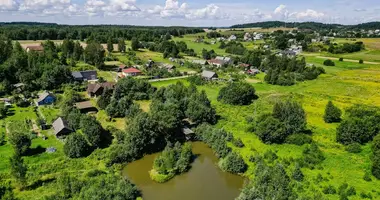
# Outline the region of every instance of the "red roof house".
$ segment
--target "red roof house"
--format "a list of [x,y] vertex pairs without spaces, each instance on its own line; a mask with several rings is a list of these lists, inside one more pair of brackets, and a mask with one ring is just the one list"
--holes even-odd
[[135,68],[130,68],[126,69],[123,69],[122,71],[122,75],[125,76],[138,76],[142,74],[143,73],[139,70]]

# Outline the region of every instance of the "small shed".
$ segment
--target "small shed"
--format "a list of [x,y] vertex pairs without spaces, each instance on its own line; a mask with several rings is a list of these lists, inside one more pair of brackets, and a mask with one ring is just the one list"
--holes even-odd
[[195,134],[191,129],[187,127],[183,127],[182,129],[182,133],[183,133],[186,139],[186,140],[190,141],[194,139],[195,138]]
[[46,92],[46,91],[42,93],[39,96],[39,97],[36,102],[37,102],[37,106],[46,105],[48,105],[54,103],[56,101],[56,97],[52,94],[50,92]]
[[75,104],[75,107],[80,110],[81,114],[82,113],[97,112],[98,111],[97,108],[92,105],[91,101],[85,101],[83,102],[79,102]]
[[68,125],[67,121],[60,117],[54,121],[52,125],[54,130],[54,135],[55,133],[56,137],[59,137],[67,135],[73,132],[73,131]]
[[132,67],[127,69],[122,70],[122,74],[125,76],[137,76],[142,75],[142,72],[139,70],[135,68]]
[[115,83],[111,82],[105,82],[103,83],[94,83],[88,84],[87,88],[87,92],[89,96],[94,97],[102,95],[105,90],[113,90],[115,85]]
[[204,70],[202,73],[202,78],[206,79],[207,80],[211,80],[215,78],[218,78],[218,76],[215,72],[211,71]]
[[74,80],[79,81],[90,81],[97,80],[97,71],[93,70],[88,70],[86,71],[78,71],[72,72],[72,76],[74,77]]

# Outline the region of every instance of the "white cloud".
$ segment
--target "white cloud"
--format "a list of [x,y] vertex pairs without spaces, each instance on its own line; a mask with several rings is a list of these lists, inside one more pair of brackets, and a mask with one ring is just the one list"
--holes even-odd
[[317,20],[322,18],[325,17],[325,14],[321,12],[317,12],[317,11],[310,9],[305,10],[307,11],[299,12],[295,12],[290,15],[291,19],[293,17],[297,19],[298,20]]
[[0,11],[15,11],[19,9],[19,3],[17,1],[13,0],[0,0]]
[[93,16],[101,14],[102,10],[103,7],[107,5],[106,4],[104,1],[98,0],[87,0],[87,1],[84,6],[84,10],[86,11],[89,16]]
[[282,5],[280,5],[275,9],[273,13],[275,17],[276,17],[282,20],[286,20],[289,16],[289,12],[286,5],[280,4]]
[[220,8],[216,5],[214,4],[210,4],[205,7],[206,8],[197,9],[190,11],[186,16],[186,18],[191,19],[218,19],[227,17],[227,15],[223,15],[221,12]]
[[285,10],[286,12],[286,5],[280,4],[282,5],[280,5],[274,10],[274,14],[282,14]]
[[32,12],[40,13],[41,12],[56,12],[52,10],[59,8],[57,9],[59,9],[65,6],[65,7],[69,5],[70,5],[70,0],[23,0],[25,1],[21,4],[20,9],[21,11]]
[[136,1],[134,0],[111,0],[107,2],[100,0],[87,0],[87,1],[84,6],[84,10],[86,11],[89,16],[106,15],[114,16],[117,15],[123,15],[130,14],[130,12],[139,11],[141,10],[135,5]]

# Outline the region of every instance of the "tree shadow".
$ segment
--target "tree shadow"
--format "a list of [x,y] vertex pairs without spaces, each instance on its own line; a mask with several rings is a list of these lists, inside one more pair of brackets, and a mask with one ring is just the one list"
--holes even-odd
[[46,150],[46,148],[44,148],[39,145],[40,146],[35,147],[37,148],[32,148],[27,151],[25,155],[26,156],[32,156],[44,153]]
[[103,149],[109,147],[112,143],[112,141],[114,138],[110,131],[106,130],[103,130],[101,134],[101,139],[99,144],[99,148]]
[[45,180],[38,180],[34,182],[30,185],[25,188],[27,190],[34,190],[38,188],[39,187],[44,186],[42,185],[47,184],[52,182],[56,179],[54,178],[49,178]]

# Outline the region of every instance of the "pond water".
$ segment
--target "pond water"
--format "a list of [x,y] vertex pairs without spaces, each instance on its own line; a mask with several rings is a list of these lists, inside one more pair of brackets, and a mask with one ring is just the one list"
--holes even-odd
[[158,154],[149,155],[137,161],[128,164],[123,170],[123,175],[128,177],[133,183],[135,183],[142,192],[144,200],[227,200],[232,200],[238,196],[243,185],[244,178],[239,176],[224,172],[219,169],[217,165],[218,160],[209,147],[203,143],[199,142],[192,143],[193,153],[197,155],[197,157],[192,164],[190,171],[181,175],[176,176],[168,182],[160,184],[151,180],[148,173],[152,168],[154,159]]

